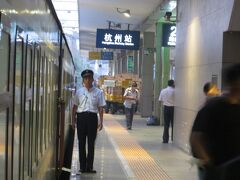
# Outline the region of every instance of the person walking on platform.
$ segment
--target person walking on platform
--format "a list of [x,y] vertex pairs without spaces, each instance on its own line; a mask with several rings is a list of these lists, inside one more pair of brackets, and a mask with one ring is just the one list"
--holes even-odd
[[[77,91],[75,96],[74,96],[73,100],[72,119],[73,117],[72,124],[73,128],[75,128],[76,121],[77,123],[77,129],[79,148],[80,172],[83,173],[96,173],[96,170],[93,169],[95,142],[97,133],[97,129],[102,130],[103,126],[103,107],[106,103],[104,97],[103,91],[93,86],[92,84],[94,80],[93,77],[94,74],[92,70],[87,69],[82,71],[81,75],[83,79],[83,86]],[[97,113],[99,113],[100,122],[98,124],[98,117]],[[86,138],[87,140],[87,148],[88,150],[86,154]],[[76,119],[76,113],[77,115],[77,121]]]
[[175,85],[174,80],[169,80],[168,83],[168,87],[164,89],[160,92],[159,99],[159,101],[161,101],[163,105],[164,119],[164,124],[163,139],[163,143],[168,143],[169,139],[169,129],[170,123],[172,128],[171,138],[173,141],[173,128],[174,110],[174,91]]
[[125,100],[124,103],[125,108],[126,122],[126,126],[128,130],[131,130],[132,128],[133,116],[135,112],[136,106],[139,96],[139,91],[137,89],[137,83],[134,81],[130,87],[125,90],[124,95],[123,95]]
[[199,179],[206,180],[236,180],[240,179],[240,173],[239,169],[240,165],[240,96],[240,64],[236,64],[228,68],[225,72],[224,76],[225,82],[228,86],[228,92],[221,96],[212,98],[206,102],[206,103],[198,112],[194,122],[190,136],[190,143],[193,155],[195,157],[198,159],[198,163],[203,173]]

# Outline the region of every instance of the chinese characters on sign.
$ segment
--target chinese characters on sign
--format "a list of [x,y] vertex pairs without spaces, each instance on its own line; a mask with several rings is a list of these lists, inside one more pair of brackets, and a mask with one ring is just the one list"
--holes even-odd
[[111,42],[112,40],[112,35],[110,34],[105,33],[104,40],[107,42]]
[[125,45],[134,46],[134,43],[132,43],[132,36],[130,35],[126,35],[124,36],[124,40],[123,42],[122,34],[116,34],[114,38],[114,40],[112,40],[112,35],[110,34],[105,33],[104,40],[106,40],[101,42],[104,44],[120,45],[124,45],[123,46]]
[[96,47],[99,48],[106,48],[123,49],[139,50],[139,46],[140,32],[138,31],[133,31],[121,30],[103,29],[97,29],[97,36]]
[[175,46],[176,44],[176,25],[174,24],[163,24],[163,28],[162,41],[162,46],[164,47],[168,47]]

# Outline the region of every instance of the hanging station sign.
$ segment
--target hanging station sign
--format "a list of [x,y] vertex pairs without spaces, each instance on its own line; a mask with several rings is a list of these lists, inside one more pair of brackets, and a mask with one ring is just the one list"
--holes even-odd
[[101,59],[104,60],[113,60],[113,52],[101,52]]
[[89,60],[100,60],[101,58],[101,52],[91,52],[87,53],[89,54]]
[[89,60],[113,60],[113,52],[94,52],[90,51],[88,54],[89,56]]
[[165,47],[174,47],[176,44],[176,24],[170,23],[172,24],[163,24],[162,29],[162,46]]
[[133,56],[128,56],[127,59],[127,69],[128,73],[133,73],[134,71],[134,61]]
[[119,49],[138,50],[139,48],[140,36],[140,32],[138,31],[121,30],[105,29],[97,29],[96,43],[96,47],[99,48],[106,48]]

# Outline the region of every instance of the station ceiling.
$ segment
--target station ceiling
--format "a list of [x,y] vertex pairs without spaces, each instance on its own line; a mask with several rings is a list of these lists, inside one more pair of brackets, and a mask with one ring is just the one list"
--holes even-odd
[[[155,23],[157,19],[161,16],[160,12],[164,13],[171,10],[176,7],[170,7],[176,5],[176,0],[52,0],[53,3],[58,16],[60,20],[65,33],[74,36],[79,39],[80,45],[80,50],[86,50],[91,51],[95,50],[96,36],[96,32],[97,28],[104,29],[108,29],[109,27],[112,29],[127,30],[129,27],[129,30],[151,31],[155,32]],[[131,17],[127,18],[121,13],[119,13],[129,9],[130,11]]]

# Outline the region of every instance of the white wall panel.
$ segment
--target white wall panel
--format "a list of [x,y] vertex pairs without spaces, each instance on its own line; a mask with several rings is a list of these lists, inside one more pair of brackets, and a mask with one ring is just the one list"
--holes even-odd
[[234,0],[223,0],[220,2],[217,0],[182,0],[184,1],[179,0],[178,9],[179,10],[178,14],[176,56],[176,108],[174,120],[174,142],[186,151],[189,151],[189,135],[192,125],[194,119],[198,110],[204,102],[205,98],[202,91],[202,87],[207,81],[211,81],[213,74],[218,76],[218,86],[221,87],[221,83],[222,55],[223,32],[228,30],[233,4]]

